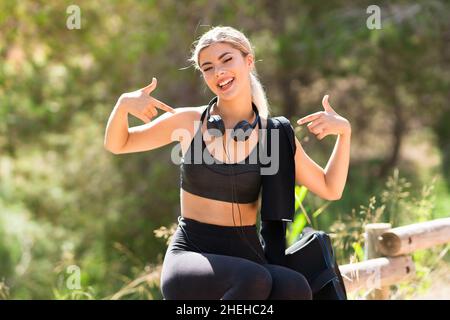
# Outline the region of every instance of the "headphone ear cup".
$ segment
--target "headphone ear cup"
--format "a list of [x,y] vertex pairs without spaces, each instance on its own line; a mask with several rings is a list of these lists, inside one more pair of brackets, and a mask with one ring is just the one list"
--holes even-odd
[[218,115],[211,115],[207,121],[207,125],[208,133],[213,136],[215,137],[219,137],[224,135],[225,133],[225,127],[223,122],[220,116]]
[[232,138],[236,141],[246,141],[249,137],[251,134],[253,128],[249,122],[245,120],[241,120],[234,128],[232,134]]

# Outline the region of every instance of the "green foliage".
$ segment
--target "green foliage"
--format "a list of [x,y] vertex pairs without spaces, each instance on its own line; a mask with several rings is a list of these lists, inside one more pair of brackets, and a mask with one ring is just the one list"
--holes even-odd
[[[66,24],[68,1],[1,1],[0,7],[0,299],[160,299],[159,276],[162,260],[179,211],[179,171],[170,161],[170,146],[150,152],[114,156],[103,148],[104,132],[108,117],[120,94],[144,86],[155,75],[158,79],[156,97],[173,106],[198,106],[208,101],[210,95],[200,76],[191,69],[183,72],[192,42],[211,25],[231,25],[245,32],[255,46],[257,66],[274,114],[286,115],[293,119],[321,110],[320,100],[325,92],[331,91],[331,104],[352,123],[352,161],[343,197],[338,202],[323,201],[302,185],[295,188],[295,221],[289,226],[287,242],[293,244],[307,225],[331,233],[340,263],[362,260],[364,253],[362,229],[366,223],[378,221],[402,225],[447,216],[449,211],[450,142],[448,98],[450,84],[448,35],[450,6],[447,1],[420,1],[420,8],[404,2],[382,6],[382,30],[368,30],[365,24],[368,2],[331,2],[282,1],[272,6],[263,1],[191,1],[187,4],[176,1],[78,1],[81,11],[82,29],[68,31]],[[319,142],[305,134],[301,141],[307,152],[317,163],[325,164],[330,154],[332,137]],[[440,258],[443,248],[414,255],[418,265],[419,283],[434,269],[427,263],[433,261],[447,262],[446,257]],[[70,266],[80,267],[80,288],[68,289]],[[392,154],[396,159],[388,168],[389,176],[378,176],[379,169]],[[402,147],[396,158],[393,152],[396,138]],[[129,126],[141,125],[140,120],[130,117]],[[409,136],[420,132],[427,132],[412,142]],[[419,144],[426,144],[431,152],[423,152]],[[398,123],[404,124],[404,131],[398,135]],[[398,295],[409,295],[400,285]]]

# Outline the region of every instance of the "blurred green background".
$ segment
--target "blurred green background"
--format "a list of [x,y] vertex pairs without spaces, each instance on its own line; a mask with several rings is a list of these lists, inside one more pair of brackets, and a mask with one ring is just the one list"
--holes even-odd
[[[156,77],[158,81],[155,97],[174,107],[205,105],[212,96],[198,72],[187,65],[192,42],[214,25],[230,25],[244,32],[256,48],[256,67],[267,93],[273,116],[282,115],[290,118],[307,153],[324,168],[337,138],[331,135],[321,141],[294,123],[299,118],[322,109],[321,98],[328,93],[334,109],[352,123],[352,140],[350,170],[342,200],[328,202],[301,188],[297,190],[312,225],[333,234],[340,264],[361,259],[363,247],[363,225],[370,222],[390,222],[395,226],[450,216],[450,3],[446,1],[377,1],[381,11],[381,29],[368,29],[366,22],[371,14],[365,11],[373,1],[218,1],[214,0],[172,1],[23,1],[1,0],[0,5],[0,299],[159,299],[159,273],[167,242],[179,212],[179,168],[169,160],[173,144],[150,152],[114,155],[104,150],[103,141],[107,120],[120,94],[141,88]],[[448,267],[447,246],[415,254],[418,265],[417,284],[393,287],[399,298],[414,298],[418,291],[430,288],[430,272]],[[72,4],[80,6],[81,28],[71,30],[65,25],[70,14],[65,11]],[[68,267],[76,265],[82,280],[75,289],[67,285],[72,279]],[[299,208],[297,228],[308,223],[304,212]],[[130,116],[130,126],[141,125],[141,121]],[[295,230],[290,229],[290,242],[295,240]]]

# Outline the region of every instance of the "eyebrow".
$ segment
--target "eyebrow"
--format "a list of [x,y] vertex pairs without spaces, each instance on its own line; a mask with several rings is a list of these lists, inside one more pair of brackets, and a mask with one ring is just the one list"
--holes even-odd
[[[226,52],[222,54],[221,54],[218,59],[220,60],[221,58],[227,54],[231,54],[231,52]],[[199,67],[202,67],[206,64],[213,64],[210,62],[205,62]]]

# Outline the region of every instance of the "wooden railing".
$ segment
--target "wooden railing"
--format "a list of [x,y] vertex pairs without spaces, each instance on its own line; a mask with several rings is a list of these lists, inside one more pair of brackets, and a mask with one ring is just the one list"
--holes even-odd
[[391,229],[391,225],[387,223],[379,223],[366,225],[365,230],[365,261],[340,266],[340,270],[344,280],[347,292],[353,292],[361,289],[368,290],[372,290],[367,299],[389,299],[389,286],[412,278],[415,273],[415,265],[410,254],[416,250],[429,248],[438,245],[450,242],[450,218],[444,218],[431,221],[409,225]]

